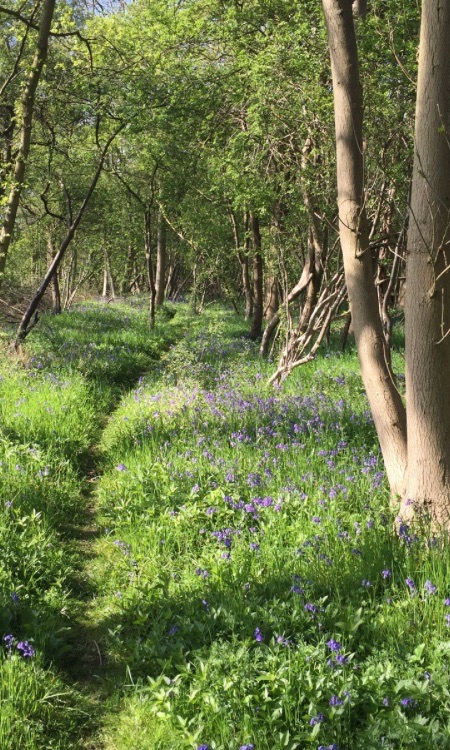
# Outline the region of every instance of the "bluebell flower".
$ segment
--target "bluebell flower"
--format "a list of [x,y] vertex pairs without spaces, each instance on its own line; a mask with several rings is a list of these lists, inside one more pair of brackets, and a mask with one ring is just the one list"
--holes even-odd
[[416,700],[410,697],[406,697],[401,699],[400,703],[403,707],[408,708],[413,708],[417,706],[418,704]]
[[328,642],[327,640],[326,644],[331,651],[335,652],[339,652],[342,648],[341,643],[332,638]]
[[35,650],[31,644],[27,641],[22,641],[18,643],[16,647],[18,651],[20,651],[25,658],[33,657],[35,654]]

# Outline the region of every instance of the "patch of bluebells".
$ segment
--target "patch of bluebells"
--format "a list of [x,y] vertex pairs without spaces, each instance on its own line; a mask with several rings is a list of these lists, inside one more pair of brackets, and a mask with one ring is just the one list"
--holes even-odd
[[8,634],[3,637],[3,641],[6,649],[10,655],[13,651],[14,647],[25,658],[30,658],[35,656],[35,650],[33,646],[27,641],[22,641],[16,642],[14,635]]

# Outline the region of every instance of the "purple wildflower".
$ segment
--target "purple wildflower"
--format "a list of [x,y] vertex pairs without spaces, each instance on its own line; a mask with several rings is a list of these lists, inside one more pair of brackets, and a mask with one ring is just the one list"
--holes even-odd
[[8,651],[11,651],[14,645],[15,639],[13,635],[12,634],[8,634],[3,637],[3,641]]
[[332,638],[328,642],[327,640],[326,644],[331,651],[335,652],[339,652],[342,648],[341,643]]
[[309,722],[310,726],[314,726],[324,721],[325,720],[325,716],[324,714],[319,712],[317,715],[312,717]]
[[330,699],[329,701],[329,705],[332,707],[343,705],[343,701],[339,696],[335,695],[333,695]]
[[410,697],[406,697],[401,699],[400,703],[403,707],[408,708],[413,708],[417,706],[418,704],[416,700]]
[[288,639],[281,635],[277,635],[276,638],[276,643],[284,647],[288,647],[291,643],[291,640]]
[[127,467],[122,463],[119,463],[116,468],[117,470],[122,472],[127,471]]
[[261,642],[264,640],[264,636],[259,628],[257,627],[254,631],[254,637],[256,641]]
[[20,651],[25,658],[33,657],[35,654],[35,650],[31,644],[27,641],[22,641],[18,643],[16,647],[18,651]]
[[389,578],[391,575],[391,571],[388,569],[386,569],[382,571],[382,577],[385,579]]
[[424,585],[424,589],[427,594],[432,595],[436,593],[437,589],[437,587],[429,580],[427,580]]

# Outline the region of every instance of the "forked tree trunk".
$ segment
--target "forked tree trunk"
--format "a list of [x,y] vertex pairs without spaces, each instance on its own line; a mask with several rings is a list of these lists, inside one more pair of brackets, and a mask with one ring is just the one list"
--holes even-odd
[[406,413],[399,394],[396,389],[389,366],[373,275],[373,269],[368,240],[368,229],[364,206],[362,111],[362,93],[359,81],[357,49],[351,3],[347,0],[322,0],[329,43],[332,73],[336,133],[337,181],[340,236],[351,314],[363,380],[381,446],[392,494],[404,496],[407,462],[406,439]]
[[[413,178],[408,231],[405,310],[406,332],[406,378],[408,425],[408,476],[406,498],[429,513],[435,524],[450,528],[450,30],[450,0],[423,0],[419,56],[419,68],[416,111]],[[401,515],[409,517],[415,506],[405,501]]]
[[45,0],[43,4],[42,13],[35,52],[28,78],[22,94],[20,115],[21,119],[19,145],[13,168],[11,187],[4,212],[3,224],[0,233],[0,289],[2,283],[6,261],[18,210],[22,188],[24,183],[26,164],[30,150],[33,112],[36,89],[47,57],[49,36],[55,7],[56,0]]

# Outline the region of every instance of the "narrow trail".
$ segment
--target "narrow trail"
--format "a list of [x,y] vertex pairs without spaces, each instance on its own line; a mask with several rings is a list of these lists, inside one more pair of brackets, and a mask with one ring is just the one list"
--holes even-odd
[[[106,633],[104,622],[98,620],[97,601],[101,596],[102,562],[95,545],[104,533],[103,527],[99,526],[96,493],[99,480],[103,473],[103,454],[100,447],[103,432],[126,394],[135,389],[141,377],[136,376],[134,383],[128,383],[125,389],[112,387],[107,411],[98,412],[99,427],[95,440],[90,447],[82,468],[82,494],[84,509],[84,517],[78,525],[70,529],[71,545],[80,564],[73,581],[73,594],[77,601],[76,616],[72,623],[70,639],[70,650],[65,667],[66,674],[72,685],[83,695],[91,709],[91,715],[80,738],[80,747],[84,750],[104,750],[103,732],[106,718],[120,703],[121,698],[118,692],[118,665],[110,664],[103,645]],[[181,326],[168,349],[174,347],[182,333]],[[149,375],[148,369],[140,375]]]

